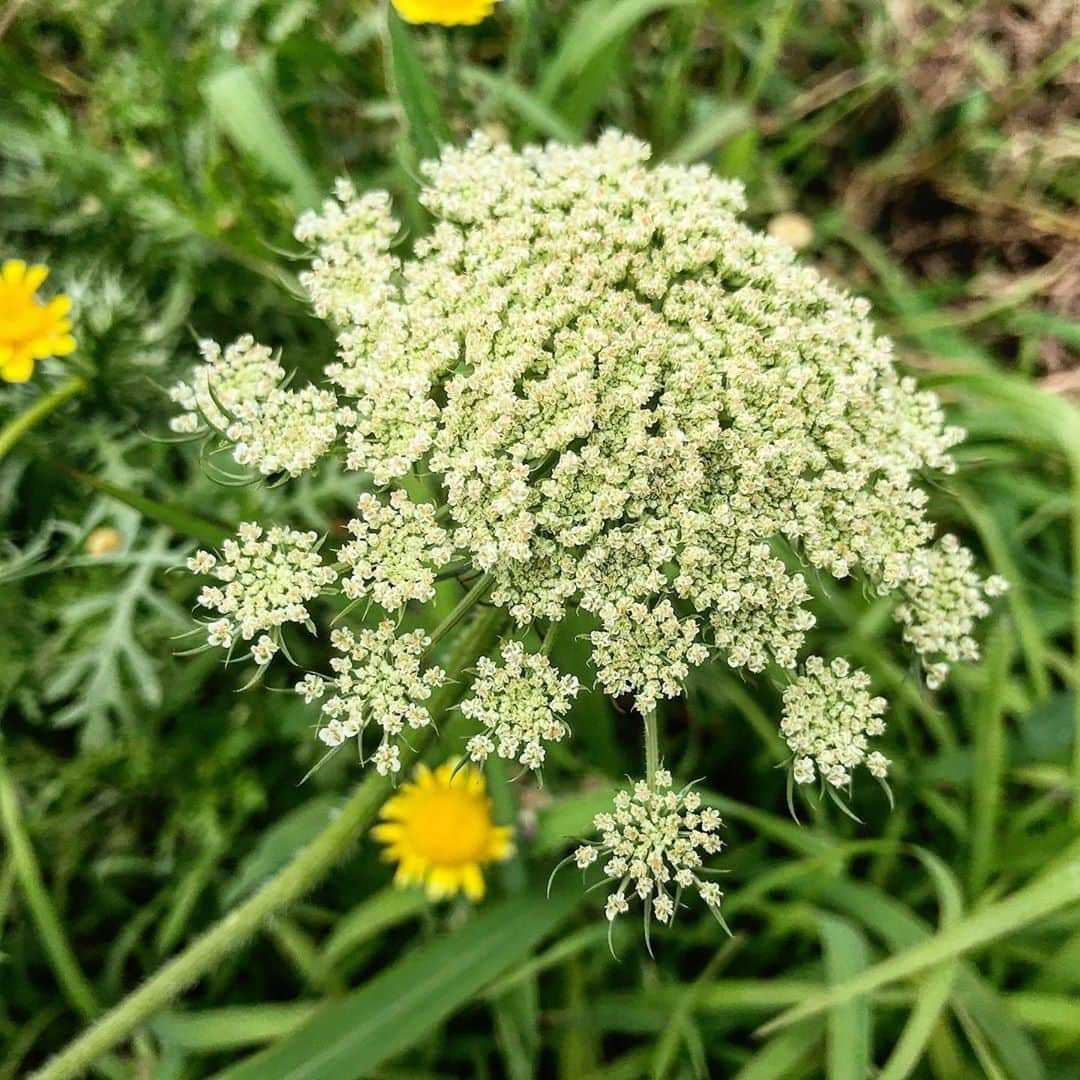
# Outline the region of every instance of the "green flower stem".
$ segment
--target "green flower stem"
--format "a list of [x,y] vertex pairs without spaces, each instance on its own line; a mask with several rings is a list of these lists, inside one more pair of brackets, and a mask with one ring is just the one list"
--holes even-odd
[[654,708],[644,715],[645,766],[646,776],[646,781],[651,788],[653,786],[655,775],[660,768],[659,749],[659,737],[657,712]]
[[[390,779],[373,774],[363,781],[336,818],[253,896],[223,918],[36,1073],[32,1080],[63,1080],[83,1074],[97,1058],[115,1046],[189,986],[218,965],[223,956],[241,947],[271,917],[308,892],[338,863],[349,848],[370,825],[394,785]],[[504,615],[500,609],[484,609],[457,641],[444,666],[449,675],[461,674],[489,649],[497,636]],[[446,684],[431,698],[431,713],[436,717],[447,710],[465,689],[463,680]],[[419,755],[432,735],[427,728],[414,739],[414,746],[401,754],[406,769]]]
[[101,1011],[94,990],[82,971],[68,942],[61,922],[43,881],[38,863],[25,830],[16,792],[2,755],[0,755],[0,823],[16,876],[31,916],[40,936],[41,942],[65,996],[73,1007],[87,1020],[93,1019]]
[[68,378],[55,389],[37,400],[0,430],[0,461],[4,458],[26,433],[67,401],[85,391],[89,385],[85,377],[76,375]]
[[450,613],[430,634],[429,653],[486,594],[492,583],[492,577],[488,574],[483,574]]

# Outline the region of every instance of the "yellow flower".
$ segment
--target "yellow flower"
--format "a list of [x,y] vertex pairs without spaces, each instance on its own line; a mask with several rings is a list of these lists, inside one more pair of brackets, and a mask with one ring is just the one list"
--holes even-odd
[[46,302],[39,300],[35,294],[48,275],[48,268],[38,265],[29,267],[23,260],[7,260],[0,268],[0,378],[10,382],[23,382],[30,378],[36,360],[51,356],[63,356],[71,353],[77,345],[69,332],[71,324],[65,317],[72,305],[69,298],[61,294]]
[[478,24],[492,13],[496,0],[392,0],[394,6],[404,20],[411,23],[435,23],[446,26]]
[[493,824],[483,773],[470,766],[463,767],[454,775],[456,761],[451,759],[433,771],[423,764],[416,771],[415,782],[407,782],[383,805],[380,815],[383,822],[371,831],[376,840],[387,845],[383,858],[399,865],[394,880],[399,887],[424,883],[429,898],[437,900],[463,891],[471,900],[479,900],[486,890],[481,868],[490,863],[507,859],[512,853],[512,828]]

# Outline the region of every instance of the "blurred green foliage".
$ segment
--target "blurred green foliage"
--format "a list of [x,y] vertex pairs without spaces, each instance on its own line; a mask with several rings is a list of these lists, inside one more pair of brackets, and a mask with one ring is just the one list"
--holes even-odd
[[[555,756],[541,791],[522,781],[500,796],[500,812],[518,819],[521,851],[477,913],[394,892],[367,839],[306,898],[275,918],[97,1064],[104,1077],[203,1077],[238,1064],[237,1076],[867,1077],[1080,1077],[1080,845],[1077,755],[1080,527],[1080,415],[1062,394],[1080,387],[1080,232],[1074,207],[1080,191],[1080,19],[1071,3],[652,0],[508,1],[472,30],[408,28],[364,0],[13,0],[0,12],[0,255],[44,260],[76,303],[78,355],[42,366],[30,385],[0,387],[0,426],[80,371],[89,386],[20,438],[0,464],[0,803],[0,1078],[26,1075],[276,872],[321,829],[357,776],[338,758],[300,784],[318,754],[307,709],[283,693],[245,693],[211,655],[179,659],[194,586],[166,571],[193,545],[191,521],[272,514],[328,529],[356,494],[332,469],[286,489],[217,488],[190,449],[146,438],[166,432],[166,386],[191,365],[195,338],[252,332],[313,372],[334,348],[298,290],[292,220],[341,174],[394,191],[414,236],[426,226],[414,194],[417,160],[442,138],[482,125],[513,140],[585,138],[612,124],[650,139],[660,157],[703,162],[746,181],[756,223],[794,209],[814,227],[807,258],[870,298],[906,362],[941,393],[969,435],[957,477],[933,494],[934,514],[1014,583],[978,667],[960,670],[949,693],[931,699],[901,656],[885,602],[833,587],[820,607],[815,649],[852,655],[890,696],[895,810],[867,783],[855,792],[860,824],[825,803],[800,826],[788,817],[775,733],[777,702],[720,667],[705,668],[663,718],[670,763],[683,776],[701,776],[727,820],[727,941],[707,915],[654,934],[655,960],[627,933],[610,956],[597,902],[572,890],[542,899],[548,872],[638,756],[638,725],[596,694],[582,695],[571,721],[579,749]],[[560,666],[587,675],[568,630],[555,645]],[[92,555],[86,539],[100,525],[119,530],[116,550]],[[810,1005],[791,1024],[755,1032],[789,1007]]]

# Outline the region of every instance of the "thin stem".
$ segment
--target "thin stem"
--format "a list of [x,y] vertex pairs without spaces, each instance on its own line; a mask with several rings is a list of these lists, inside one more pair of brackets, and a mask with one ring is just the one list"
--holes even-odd
[[492,583],[491,574],[483,574],[451,612],[430,634],[430,643],[427,650],[429,654],[438,644],[457,624],[488,591]]
[[644,715],[644,731],[646,780],[650,787],[654,784],[655,776],[660,767],[659,752],[659,740],[657,710],[654,708]]
[[549,656],[554,645],[559,624],[558,620],[552,620],[549,624],[541,642],[541,655],[545,656]]
[[68,378],[55,389],[37,400],[0,430],[0,461],[4,458],[26,433],[71,398],[83,392],[88,386],[87,379],[79,374]]
[[[333,821],[245,903],[238,906],[103,1017],[34,1075],[32,1080],[65,1080],[83,1074],[97,1058],[119,1043],[185,989],[218,965],[222,957],[242,946],[274,913],[281,911],[315,886],[371,824],[394,785],[390,779],[371,774],[364,780]],[[454,651],[445,664],[448,675],[460,674],[489,649],[498,632],[504,614],[498,609],[484,610],[456,642]],[[446,683],[432,699],[431,712],[436,717],[447,710],[464,690],[463,681]],[[403,767],[408,767],[418,756],[431,736],[430,727],[419,732],[412,749],[402,748]]]
[[[1070,455],[1070,468],[1072,483],[1071,543],[1071,558],[1074,583],[1080,573],[1080,451],[1074,450]],[[1080,825],[1080,691],[1074,694],[1073,790],[1072,795],[1071,819],[1074,824]],[[1074,587],[1073,598],[1073,641],[1075,670],[1080,681],[1080,587]]]
[[16,792],[2,757],[0,755],[0,821],[15,873],[31,916],[37,928],[42,944],[68,1002],[86,1019],[92,1019],[101,1011],[94,990],[81,969],[64,933],[62,924],[46,888],[28,836],[25,830]]

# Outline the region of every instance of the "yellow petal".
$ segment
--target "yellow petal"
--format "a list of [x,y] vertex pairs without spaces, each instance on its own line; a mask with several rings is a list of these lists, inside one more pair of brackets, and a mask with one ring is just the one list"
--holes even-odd
[[[71,298],[63,294],[59,294],[50,300],[46,306],[48,313],[55,318],[61,318],[70,311],[72,304]],[[35,270],[40,268],[32,268]]]
[[23,287],[30,293],[36,292],[40,285],[45,281],[49,274],[49,270],[46,266],[38,264],[30,267],[26,271],[23,280]]
[[485,884],[483,876],[477,864],[468,864],[461,869],[461,878],[465,893],[470,900],[477,901],[481,900],[485,892]]
[[371,835],[376,841],[383,842],[393,842],[399,839],[404,833],[404,828],[401,824],[393,823],[376,825],[371,831]]
[[56,356],[65,356],[71,354],[77,347],[76,339],[72,336],[68,334],[53,339],[52,350],[52,354]]
[[27,266],[24,260],[12,259],[4,262],[0,275],[5,283],[11,285],[16,285],[22,282],[26,272]]
[[6,381],[14,383],[26,382],[32,375],[34,367],[34,359],[27,351],[22,353],[12,356],[0,370],[0,376]]

